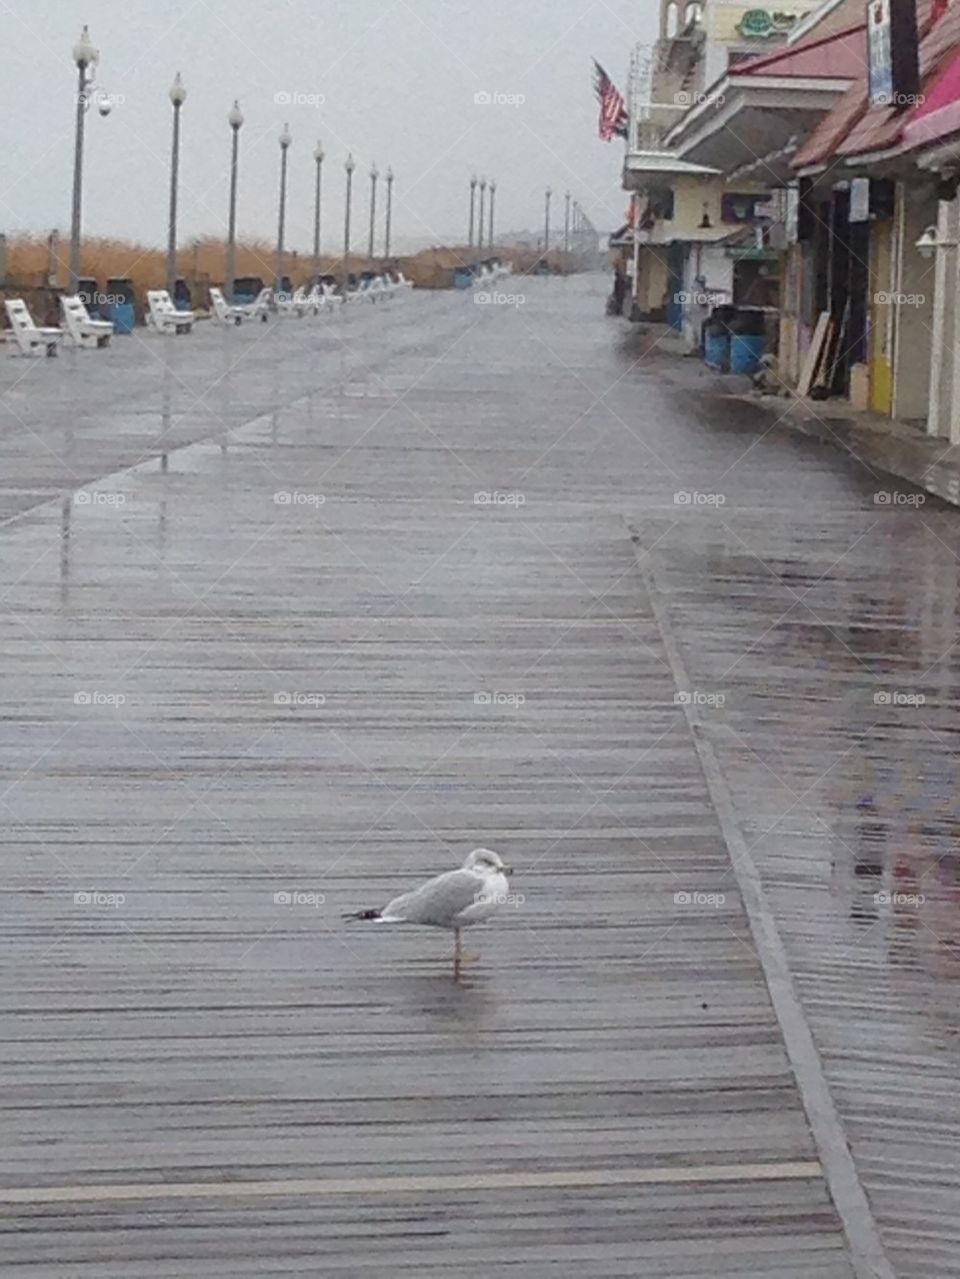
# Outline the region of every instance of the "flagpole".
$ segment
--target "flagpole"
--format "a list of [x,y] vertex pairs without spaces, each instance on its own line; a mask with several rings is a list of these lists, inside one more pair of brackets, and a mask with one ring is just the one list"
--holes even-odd
[[[638,125],[638,53],[636,47],[632,50],[629,77],[630,83],[628,93],[629,100],[627,137],[625,145],[627,155],[633,147],[639,148]],[[632,193],[631,214],[633,241],[633,267],[631,319],[639,315],[640,308],[639,299],[640,245],[639,237],[640,221],[640,197],[639,192]]]

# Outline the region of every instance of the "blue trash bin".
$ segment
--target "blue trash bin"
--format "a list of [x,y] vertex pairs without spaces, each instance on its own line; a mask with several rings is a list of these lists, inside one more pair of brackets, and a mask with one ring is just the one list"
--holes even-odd
[[756,373],[760,365],[760,361],[765,351],[765,339],[764,335],[740,334],[733,334],[730,339],[730,372],[735,373],[749,375]]
[[730,370],[731,356],[731,339],[729,333],[725,330],[706,328],[704,335],[704,355],[707,366],[719,372],[726,372]]
[[454,287],[457,289],[467,289],[471,287],[473,283],[474,277],[473,269],[468,266],[461,266],[454,269]]
[[258,277],[236,277],[233,282],[232,294],[229,300],[236,305],[248,305],[255,302],[264,286],[262,278]]
[[107,279],[106,292],[111,300],[108,306],[101,305],[101,315],[113,322],[116,334],[132,334],[136,324],[135,307],[135,294],[132,280],[120,277]]

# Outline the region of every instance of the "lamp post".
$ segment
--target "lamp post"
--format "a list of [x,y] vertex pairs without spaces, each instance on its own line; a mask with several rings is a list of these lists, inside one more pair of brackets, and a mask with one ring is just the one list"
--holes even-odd
[[285,251],[285,237],[288,159],[288,152],[293,140],[287,123],[279,136],[279,143],[281,151],[281,161],[278,226],[276,276],[275,287],[279,292],[282,286]]
[[237,211],[239,144],[239,133],[245,119],[236,100],[227,118],[232,131],[231,169],[230,184],[230,199],[228,225],[228,238],[225,269],[225,287],[227,298],[233,302],[236,255],[236,233]]
[[376,214],[377,192],[377,185],[379,177],[379,171],[375,162],[371,168],[370,174],[371,184],[370,213],[368,256],[371,267],[375,257]]
[[495,204],[497,188],[497,184],[495,180],[491,180],[489,184],[490,195],[489,216],[488,241],[488,248],[492,249],[494,242],[495,210]]
[[552,189],[548,187],[545,193],[545,219],[544,242],[544,255],[548,254],[550,249],[551,211]]
[[180,138],[180,113],[187,96],[179,71],[168,94],[173,107],[173,125],[170,191],[167,263],[166,276],[167,290],[171,298],[174,297],[177,274],[177,220]]
[[92,84],[92,78],[88,81],[88,69],[97,63],[100,54],[91,41],[86,24],[79,40],[73,49],[73,59],[78,69],[78,82],[76,106],[76,132],[71,231],[70,284],[72,294],[77,292],[80,273],[83,151],[85,116],[88,104],[88,91]]
[[477,243],[477,248],[478,256],[482,255],[485,225],[485,200],[487,185],[487,180],[485,177],[480,179],[480,192]]
[[572,196],[568,190],[565,197],[565,213],[564,236],[564,252],[569,254],[571,246],[571,208]]
[[472,250],[474,244],[475,226],[476,198],[476,192],[478,180],[475,174],[471,179],[470,184],[470,204],[469,227],[468,246]]
[[345,163],[346,180],[345,223],[344,262],[343,270],[344,278],[344,295],[349,287],[351,239],[352,201],[353,176],[356,166],[352,154],[349,154]]
[[314,150],[314,158],[316,167],[315,176],[314,244],[313,251],[315,276],[319,276],[320,266],[322,203],[322,170],[325,157],[325,152],[322,144],[319,140]]
[[388,169],[386,177],[387,189],[386,219],[385,230],[385,257],[388,263],[391,255],[392,239],[393,188],[395,180],[395,176],[392,167]]

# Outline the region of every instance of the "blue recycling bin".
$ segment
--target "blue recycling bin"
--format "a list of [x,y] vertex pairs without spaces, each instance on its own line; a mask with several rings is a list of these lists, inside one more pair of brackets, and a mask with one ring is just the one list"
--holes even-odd
[[236,277],[232,283],[232,292],[230,300],[236,305],[248,305],[254,303],[260,294],[264,286],[262,278],[258,277]]
[[99,318],[100,296],[98,281],[91,277],[84,277],[77,280],[77,294],[84,303],[91,318]]
[[454,287],[457,289],[466,289],[472,286],[474,278],[474,274],[472,268],[467,266],[460,266],[455,268],[454,273]]
[[726,372],[730,369],[731,353],[731,339],[729,333],[725,330],[718,330],[714,331],[707,329],[704,335],[704,356],[707,366],[719,372]]
[[121,277],[107,279],[106,295],[110,298],[110,302],[100,307],[101,315],[113,322],[116,334],[132,334],[136,325],[135,304],[135,294],[132,279]]
[[731,340],[730,359],[730,372],[739,374],[752,375],[757,372],[766,347],[766,321],[764,311],[754,308],[739,308],[730,323]]
[[730,337],[730,359],[729,364],[730,372],[749,375],[756,373],[760,366],[760,362],[765,350],[765,339],[764,335],[735,334]]
[[190,290],[186,280],[181,278],[175,281],[173,301],[176,310],[183,312],[190,312],[193,308]]

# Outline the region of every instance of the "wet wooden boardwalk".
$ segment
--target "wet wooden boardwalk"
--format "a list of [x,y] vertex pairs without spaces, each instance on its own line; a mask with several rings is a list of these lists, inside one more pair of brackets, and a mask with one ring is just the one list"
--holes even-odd
[[[823,574],[842,531],[865,528],[868,488],[815,445],[775,434],[752,449],[763,420],[675,385],[672,363],[619,350],[589,286],[543,282],[519,311],[416,298],[409,312],[367,316],[380,330],[292,335],[292,352],[317,364],[314,394],[281,370],[272,389],[250,373],[243,397],[263,396],[270,409],[213,437],[229,374],[166,456],[21,516],[0,535],[6,893],[0,1241],[3,1274],[28,1277],[368,1275],[838,1279],[871,1274],[841,1225],[823,1166],[823,1116],[815,1142],[765,977],[754,902],[748,919],[702,752],[710,744],[749,845],[779,817],[777,839],[753,851],[804,1002],[788,1039],[810,1026],[843,1124],[900,1274],[956,1273],[948,1238],[937,1270],[899,1266],[913,1240],[893,1218],[904,1170],[889,1134],[934,1096],[956,1117],[945,1087],[909,1091],[932,1078],[905,1039],[891,1045],[883,987],[863,1001],[863,949],[841,954],[858,881],[839,904],[817,828],[761,775],[766,764],[804,791],[842,753],[851,705],[821,702],[807,639],[789,655],[774,653],[777,586],[735,554],[719,521],[795,546],[797,521],[769,509],[788,494],[815,531],[831,512],[831,543],[804,548]],[[460,989],[450,983],[446,937],[344,924],[339,917],[458,862],[478,842],[504,852],[525,900],[471,939],[483,958]],[[798,695],[788,724],[763,718],[780,678]],[[106,460],[122,404],[89,425]],[[721,490],[729,510],[675,501],[675,493]],[[851,667],[833,645],[821,657],[845,690]],[[858,807],[864,841],[883,819]],[[197,334],[221,363],[223,335]],[[678,653],[692,686],[677,688]]]

